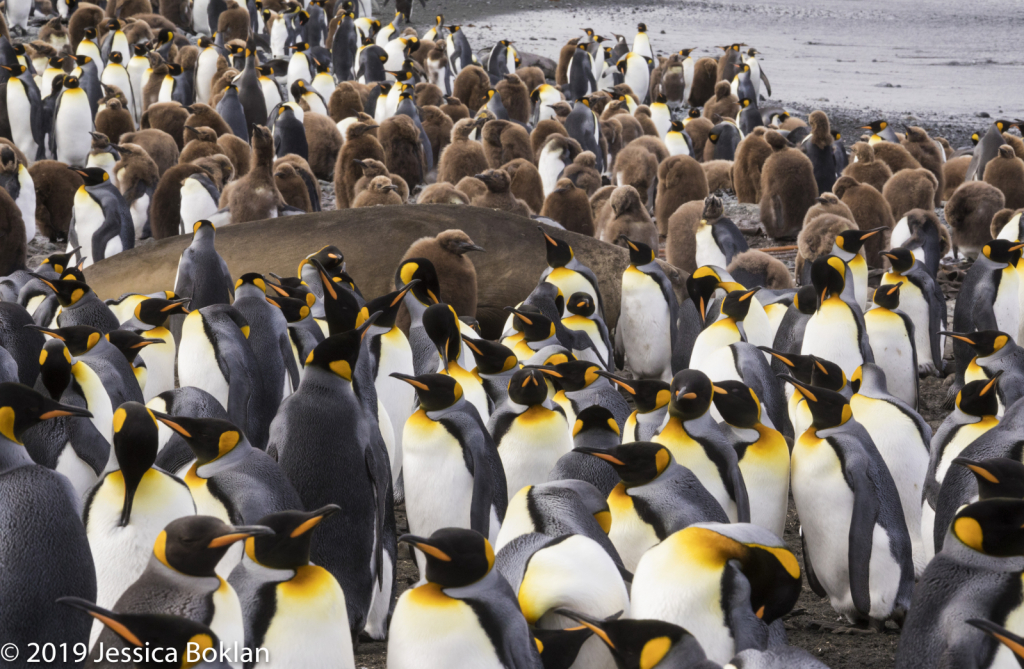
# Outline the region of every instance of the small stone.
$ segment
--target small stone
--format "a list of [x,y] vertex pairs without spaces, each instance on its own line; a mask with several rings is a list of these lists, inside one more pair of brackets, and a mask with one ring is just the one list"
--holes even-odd
[[983,111],[975,114],[976,117],[981,118],[990,118],[990,114],[987,112]]

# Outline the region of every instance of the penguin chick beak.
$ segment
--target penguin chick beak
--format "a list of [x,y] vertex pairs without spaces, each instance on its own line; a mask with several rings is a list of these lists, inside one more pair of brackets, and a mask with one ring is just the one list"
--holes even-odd
[[248,538],[252,536],[271,535],[276,533],[268,527],[262,526],[234,526],[231,533],[222,535],[211,540],[207,546],[210,549],[228,546],[234,543]]

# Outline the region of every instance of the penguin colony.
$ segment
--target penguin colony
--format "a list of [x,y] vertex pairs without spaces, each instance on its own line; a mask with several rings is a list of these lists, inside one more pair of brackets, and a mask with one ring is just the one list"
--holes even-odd
[[[562,48],[555,73],[528,64],[507,39],[475,53],[463,28],[438,18],[422,36],[407,27],[413,3],[399,0],[390,24],[371,17],[367,2],[59,2],[34,42],[0,36],[0,186],[5,242],[0,258],[0,466],[0,641],[81,647],[68,666],[201,666],[352,667],[359,639],[387,640],[388,668],[553,668],[824,667],[787,641],[782,619],[796,604],[803,579],[854,627],[901,626],[897,667],[1024,667],[1024,468],[1017,436],[1024,423],[1022,232],[1024,169],[1010,121],[997,120],[963,152],[911,125],[898,134],[885,120],[872,122],[850,155],[820,110],[803,121],[775,103],[756,49],[730,44],[716,61],[685,49],[657,60],[644,23],[631,41],[586,32]],[[395,269],[394,292],[364,297],[335,245],[310,253],[292,276],[231,275],[215,244],[217,226],[320,210],[320,180],[334,180],[338,208],[438,201],[502,209],[540,220],[548,267],[494,342],[478,333],[473,255],[486,251],[459,229],[418,240]],[[82,270],[145,239],[190,234],[173,287],[104,301],[90,289]],[[578,259],[559,229],[596,236],[629,252],[614,328],[594,273]],[[799,242],[797,275],[748,244],[713,192],[724,188],[759,206],[767,233]],[[950,413],[934,433],[917,412],[920,375],[950,375]],[[950,251],[973,257],[950,323],[938,278],[939,261]],[[25,243],[38,232],[68,247],[27,269]],[[790,495],[801,525],[802,564],[782,540]],[[669,262],[690,272],[682,302],[656,259],[664,242]],[[23,36],[37,3],[7,0],[11,33]],[[399,544],[414,557],[419,582],[398,597]],[[404,504],[410,533],[398,535],[395,505]],[[175,654],[165,665],[144,653],[155,646]],[[950,232],[933,213],[945,201]],[[210,650],[197,665],[187,649]]]

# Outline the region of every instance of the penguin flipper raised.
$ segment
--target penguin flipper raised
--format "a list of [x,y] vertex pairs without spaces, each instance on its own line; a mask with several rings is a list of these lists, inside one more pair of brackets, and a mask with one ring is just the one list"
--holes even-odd
[[849,551],[848,555],[851,597],[857,611],[866,619],[870,617],[871,602],[870,571],[874,532],[879,512],[879,503],[875,491],[875,486],[868,476],[868,453],[858,450],[847,451],[846,468],[847,479],[853,489],[854,501],[849,537]]

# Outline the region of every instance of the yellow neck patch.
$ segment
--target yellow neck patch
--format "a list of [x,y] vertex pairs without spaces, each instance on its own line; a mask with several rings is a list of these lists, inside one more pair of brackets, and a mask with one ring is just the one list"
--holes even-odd
[[14,409],[8,406],[0,407],[0,435],[16,443],[22,443],[14,436],[15,414]]
[[657,637],[646,642],[641,652],[639,665],[640,669],[652,669],[661,661],[671,648],[671,640],[667,637]]
[[956,536],[967,546],[979,552],[984,552],[983,547],[983,532],[979,522],[975,518],[963,517],[958,519],[954,522],[953,529]]

